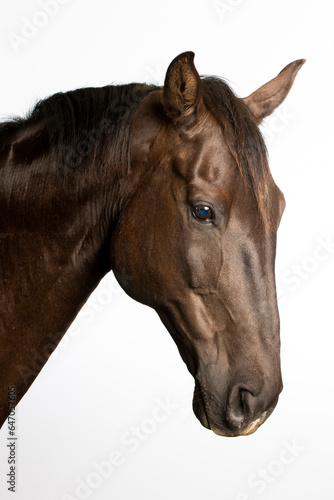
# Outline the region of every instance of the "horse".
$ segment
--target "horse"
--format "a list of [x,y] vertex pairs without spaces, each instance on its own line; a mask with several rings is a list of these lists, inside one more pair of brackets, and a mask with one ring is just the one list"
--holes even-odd
[[280,359],[280,331],[275,279],[276,235],[285,205],[284,196],[275,183],[269,169],[266,146],[258,125],[285,99],[304,60],[297,60],[289,64],[273,79],[245,98],[237,97],[223,78],[199,75],[194,63],[194,52],[179,54],[169,65],[163,86],[135,83],[74,90],[56,94],[38,102],[25,118],[13,118],[0,124],[0,421],[1,426],[8,417],[8,388],[15,388],[16,405],[29,388],[83,305],[105,274],[113,271],[120,285],[130,297],[154,309],[174,340],[182,358],[194,379],[193,411],[203,426],[221,436],[233,437],[253,434],[274,410],[283,386]]

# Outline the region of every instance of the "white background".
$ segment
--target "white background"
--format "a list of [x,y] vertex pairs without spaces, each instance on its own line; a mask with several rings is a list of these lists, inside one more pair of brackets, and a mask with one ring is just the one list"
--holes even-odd
[[[299,58],[307,58],[285,103],[264,125],[273,176],[287,198],[287,206],[279,231],[277,258],[277,281],[280,297],[282,364],[285,387],[275,412],[253,436],[239,438],[222,438],[203,428],[193,415],[191,407],[193,382],[172,341],[154,311],[131,300],[117,286],[112,275],[107,276],[85,306],[86,314],[79,317],[17,409],[18,431],[18,475],[16,500],[61,500],[79,498],[130,500],[256,500],[333,499],[333,395],[333,273],[334,269],[333,180],[333,10],[331,0],[295,0],[149,1],[67,0],[58,3],[58,11],[46,17],[39,1],[2,2],[0,20],[1,82],[0,105],[1,119],[17,114],[24,115],[40,97],[80,87],[144,81],[162,84],[166,67],[176,55],[186,50],[194,50],[196,66],[201,74],[216,74],[227,78],[238,95],[245,96],[273,77],[288,63]],[[15,498],[7,489],[5,477],[7,470],[6,426],[0,432],[0,498]],[[41,25],[15,47],[12,34],[21,35],[28,21]],[[120,464],[111,469],[111,453],[120,453]],[[140,427],[141,439],[128,441],[136,427]],[[160,405],[169,399],[171,406],[167,413]],[[95,469],[104,462],[104,477]]]

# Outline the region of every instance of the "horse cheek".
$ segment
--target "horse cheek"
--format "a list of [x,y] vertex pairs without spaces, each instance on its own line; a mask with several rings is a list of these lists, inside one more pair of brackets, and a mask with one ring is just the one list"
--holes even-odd
[[188,283],[191,288],[199,288],[212,290],[217,288],[220,275],[223,263],[223,257],[222,246],[219,238],[215,237],[213,238],[197,238],[188,246],[187,257],[187,277]]

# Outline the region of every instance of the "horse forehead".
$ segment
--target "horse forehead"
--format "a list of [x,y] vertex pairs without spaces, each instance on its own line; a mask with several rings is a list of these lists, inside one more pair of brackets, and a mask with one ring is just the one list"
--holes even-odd
[[174,160],[176,171],[189,181],[196,179],[200,179],[208,183],[218,183],[224,180],[228,177],[235,177],[237,168],[232,155],[227,145],[220,127],[211,124],[208,126],[203,126],[197,134],[183,140],[181,139],[173,152]]

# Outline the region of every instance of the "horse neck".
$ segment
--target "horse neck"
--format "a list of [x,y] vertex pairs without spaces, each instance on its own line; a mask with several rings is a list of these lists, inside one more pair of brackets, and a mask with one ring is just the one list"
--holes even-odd
[[[109,242],[121,206],[133,186],[126,187],[128,164],[122,161],[126,156],[127,144],[120,145],[119,130],[113,128],[113,113],[108,120],[100,123],[107,130],[98,129],[96,125],[86,131],[86,141],[80,157],[78,141],[82,140],[82,134],[72,139],[65,149],[59,144],[53,144],[44,126],[44,119],[33,123],[16,131],[8,148],[4,147],[1,165],[2,183],[0,201],[0,310],[0,420],[6,418],[7,395],[5,389],[12,384],[17,386],[17,401],[23,396],[66,331],[85,301],[103,276],[110,269]],[[125,105],[120,109],[126,115],[128,111]],[[47,147],[39,144],[42,136]]]
[[53,96],[40,103],[27,120],[5,124],[0,127],[0,172],[1,176],[0,195],[0,233],[1,237],[0,254],[16,262],[20,259],[26,266],[21,279],[25,281],[33,269],[42,273],[44,279],[67,273],[81,277],[81,289],[85,275],[96,275],[94,283],[109,270],[108,245],[113,229],[124,204],[140,179],[141,173],[131,171],[130,158],[130,134],[133,117],[143,98],[155,88],[139,84],[109,86],[98,89],[83,89]]

